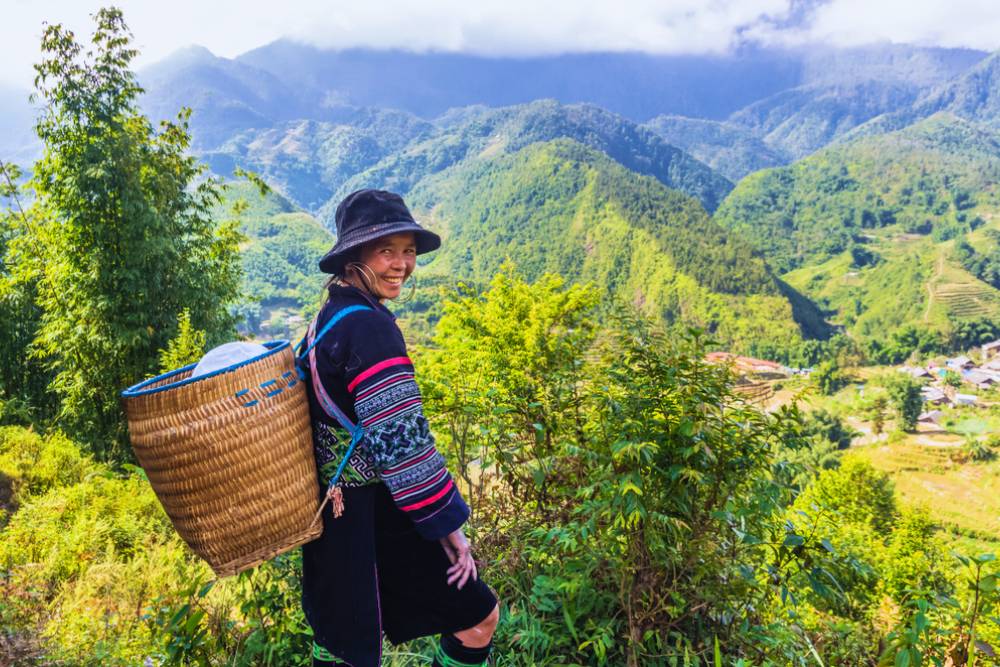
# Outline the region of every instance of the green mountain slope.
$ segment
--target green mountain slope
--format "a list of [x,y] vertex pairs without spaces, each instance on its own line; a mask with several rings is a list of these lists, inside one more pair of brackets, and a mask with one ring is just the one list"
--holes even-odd
[[232,217],[231,208],[234,202],[242,201],[247,208],[240,214],[241,230],[247,238],[240,249],[244,272],[243,290],[248,301],[241,306],[241,312],[246,319],[246,330],[251,333],[284,336],[292,334],[276,321],[309,310],[321,296],[324,277],[318,270],[317,261],[333,244],[333,236],[311,215],[297,210],[287,199],[274,191],[263,198],[253,185],[243,182],[228,184],[226,199],[216,211],[216,216]]
[[754,173],[742,181],[715,214],[716,222],[743,235],[762,251],[775,268],[784,271],[835,255],[867,240],[876,230],[885,229],[887,233],[932,234],[939,241],[972,230],[980,212],[997,206],[1000,175],[1000,137],[984,129],[951,116],[939,115],[898,133],[869,137],[842,146],[830,147],[791,166]]
[[431,124],[407,113],[390,110],[353,110],[344,112],[342,118],[335,122],[299,120],[278,124],[268,129],[243,131],[225,142],[221,147],[203,154],[202,158],[213,171],[224,176],[230,176],[236,166],[259,173],[271,185],[303,209],[316,211],[341,188],[346,180],[414,141],[428,138],[435,129]]
[[684,150],[734,182],[738,181],[748,174],[758,170],[786,164],[791,160],[779,150],[773,148],[757,137],[748,129],[731,123],[678,116],[660,115],[643,125],[654,132],[668,143]]
[[988,231],[1000,225],[1000,137],[981,127],[943,113],[898,132],[865,138],[823,150],[791,166],[752,174],[741,182],[717,212],[714,220],[752,242],[793,286],[837,314],[837,321],[863,337],[878,338],[907,325],[948,333],[961,319],[1000,318],[1000,291],[965,270],[953,247],[964,239],[974,248],[985,249]]
[[592,105],[561,105],[548,99],[528,104],[497,109],[478,107],[457,111],[442,117],[440,134],[392,155],[348,181],[324,209],[320,217],[328,220],[341,196],[360,187],[382,187],[404,193],[414,187],[420,179],[443,170],[460,162],[515,152],[532,143],[560,138],[569,138],[603,152],[628,169],[655,177],[664,184],[697,198],[708,210],[713,210],[733,186],[728,180],[679,149],[668,144],[649,130],[623,117]]
[[[802,339],[803,329],[795,320],[790,300],[762,260],[749,247],[714,224],[696,200],[664,186],[654,178],[633,174],[602,154],[570,140],[539,143],[488,161],[470,161],[420,182],[408,199],[424,220],[441,232],[445,242],[425,269],[425,275],[474,280],[488,280],[508,257],[531,279],[544,272],[556,272],[570,281],[594,281],[608,296],[635,304],[669,324],[699,326],[713,333],[716,339],[745,351],[762,342],[788,346]],[[808,334],[826,334],[813,307],[810,321]]]
[[912,104],[922,90],[919,86],[907,82],[871,80],[846,84],[804,86],[784,91],[753,104],[729,117],[730,123],[744,128],[760,138],[773,149],[795,158],[801,158],[825,146],[856,127],[884,113]]

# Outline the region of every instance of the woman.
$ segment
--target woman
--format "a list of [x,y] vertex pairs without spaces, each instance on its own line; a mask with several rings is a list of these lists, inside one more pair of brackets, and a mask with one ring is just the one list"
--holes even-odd
[[420,396],[402,335],[383,300],[397,298],[415,267],[415,255],[438,249],[441,238],[417,224],[399,195],[379,190],[361,190],[346,196],[336,211],[337,242],[320,262],[320,269],[332,275],[328,299],[310,329],[310,351],[307,361],[315,450],[322,485],[334,501],[323,510],[323,537],[303,547],[303,607],[314,632],[313,665],[379,666],[383,633],[393,644],[428,635],[441,635],[433,665],[443,667],[483,665],[489,656],[498,616],[497,598],[479,578],[462,526],[470,513],[436,449],[421,407]]

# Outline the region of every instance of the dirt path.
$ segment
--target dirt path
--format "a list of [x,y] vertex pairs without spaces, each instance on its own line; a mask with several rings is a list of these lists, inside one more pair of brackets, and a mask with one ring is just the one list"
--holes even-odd
[[934,293],[932,284],[942,276],[944,268],[944,256],[939,256],[936,264],[935,275],[927,282],[925,286],[928,292],[928,300],[923,319],[924,322],[929,321],[931,310],[934,300]]

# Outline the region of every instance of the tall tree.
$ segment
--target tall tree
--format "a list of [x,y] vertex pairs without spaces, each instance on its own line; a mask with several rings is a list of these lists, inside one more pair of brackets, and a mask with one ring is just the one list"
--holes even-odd
[[887,384],[887,388],[891,402],[896,412],[898,428],[904,431],[911,432],[915,431],[922,408],[921,384],[909,375],[900,375],[891,379]]
[[158,352],[175,336],[179,313],[188,308],[192,326],[207,333],[210,344],[231,335],[235,319],[226,308],[238,298],[240,272],[237,221],[215,222],[208,210],[221,199],[219,182],[201,177],[205,168],[189,155],[188,109],[181,110],[175,122],[162,122],[156,131],[136,105],[141,90],[129,65],[137,54],[120,9],[98,10],[90,48],[85,52],[73,33],[59,25],[46,26],[42,40],[43,59],[36,67],[35,88],[44,110],[35,128],[45,147],[43,157],[35,165],[32,183],[43,222],[36,230],[38,295],[42,316],[35,342],[36,354],[49,360],[56,373],[51,386],[62,399],[60,415],[64,426],[91,445],[98,456],[106,459],[121,456],[126,431],[116,395],[122,388],[156,371]]
[[48,417],[55,408],[51,394],[46,390],[52,375],[35,360],[29,359],[29,348],[35,336],[40,316],[36,301],[37,281],[31,276],[36,271],[17,270],[28,264],[23,259],[35,260],[31,245],[17,242],[33,225],[31,216],[36,212],[23,209],[20,195],[21,170],[15,165],[0,161],[0,202],[6,205],[0,212],[0,424]]

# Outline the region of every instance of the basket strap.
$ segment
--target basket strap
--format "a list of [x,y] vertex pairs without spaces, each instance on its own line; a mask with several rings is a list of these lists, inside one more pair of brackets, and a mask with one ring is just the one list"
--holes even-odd
[[335,487],[347,463],[358,443],[364,435],[363,427],[352,422],[327,393],[319,377],[315,355],[315,349],[321,338],[338,322],[346,316],[354,312],[373,309],[366,306],[356,305],[347,307],[335,313],[317,335],[315,330],[318,318],[314,318],[305,337],[298,347],[300,351],[306,345],[305,351],[299,357],[301,375],[301,361],[308,355],[313,390],[321,407],[328,416],[334,419],[351,433],[352,439],[348,449],[341,461],[329,484],[329,488]]
[[[333,326],[343,318],[354,312],[372,310],[370,307],[361,305],[353,305],[342,309],[336,312],[318,334],[313,337],[318,316],[314,319],[309,328],[308,334],[300,342],[297,347],[298,357],[303,360],[313,349]],[[303,353],[302,349],[307,343],[308,338],[308,346]]]

